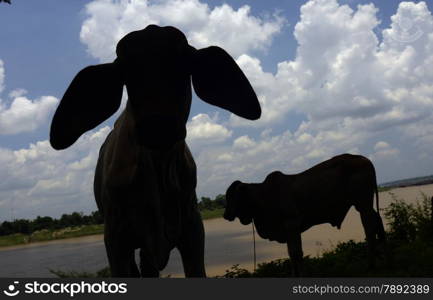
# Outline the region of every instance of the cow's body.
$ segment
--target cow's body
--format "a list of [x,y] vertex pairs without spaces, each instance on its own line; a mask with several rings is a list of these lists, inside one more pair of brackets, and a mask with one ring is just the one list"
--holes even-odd
[[[105,239],[107,246],[108,257],[115,256],[119,250],[116,245],[122,245],[121,251],[131,251],[141,248],[142,265],[150,265],[155,273],[165,267],[168,261],[170,251],[175,247],[181,247],[183,227],[188,228],[188,234],[195,232],[193,239],[197,241],[197,252],[195,254],[198,266],[203,258],[204,234],[197,206],[197,201],[195,193],[196,181],[196,166],[187,145],[182,139],[169,149],[155,151],[145,146],[137,145],[136,140],[130,138],[134,127],[130,126],[130,119],[131,115],[123,112],[117,121],[114,128],[101,148],[95,175],[94,188],[95,196],[98,207],[106,219]],[[110,265],[116,265],[117,260],[113,259]]]

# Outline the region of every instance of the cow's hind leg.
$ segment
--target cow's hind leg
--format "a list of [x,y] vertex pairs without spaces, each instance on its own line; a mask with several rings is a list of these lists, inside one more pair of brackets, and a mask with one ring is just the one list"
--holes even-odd
[[376,243],[376,236],[379,232],[378,228],[379,226],[377,216],[378,218],[376,211],[372,208],[364,208],[360,209],[357,207],[356,209],[359,211],[361,218],[362,223],[365,233],[368,246],[368,263],[370,269],[375,267]]
[[389,250],[388,246],[389,246],[386,240],[386,235],[384,227],[383,222],[378,212],[376,212],[377,220],[377,235],[380,249],[381,253],[381,257],[383,257],[384,258],[387,265],[389,267],[393,265],[392,258],[392,254]]
[[182,235],[178,245],[177,246],[181,256],[184,270],[185,274],[185,277],[206,277],[204,262],[204,256],[205,238],[204,229],[200,213],[195,209],[190,219],[186,220],[186,224],[183,224]]
[[384,227],[383,222],[381,218],[379,213],[378,212],[374,212],[376,213],[377,221],[377,236],[379,241],[385,243],[386,241],[386,236]]

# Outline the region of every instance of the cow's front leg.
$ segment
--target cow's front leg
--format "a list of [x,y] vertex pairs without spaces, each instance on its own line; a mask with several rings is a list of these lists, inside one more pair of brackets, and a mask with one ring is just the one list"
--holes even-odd
[[182,235],[179,243],[177,247],[181,255],[184,270],[185,274],[185,277],[206,277],[204,262],[204,256],[205,238],[204,229],[200,213],[197,209],[195,209],[190,219],[186,220],[186,224],[183,225]]
[[292,262],[292,276],[297,277],[302,276],[302,270],[303,252],[302,247],[301,232],[299,231],[292,231],[288,233],[288,238],[287,242],[288,252],[290,258]]
[[140,277],[139,271],[135,261],[134,250],[133,248],[130,248],[120,241],[116,241],[116,239],[105,237],[104,240],[108,259],[111,273],[111,277]]
[[148,260],[148,256],[147,258],[145,252],[142,247],[142,249],[140,249],[140,265],[141,277],[149,277],[147,278],[154,277],[159,277],[160,275],[159,270],[154,267]]

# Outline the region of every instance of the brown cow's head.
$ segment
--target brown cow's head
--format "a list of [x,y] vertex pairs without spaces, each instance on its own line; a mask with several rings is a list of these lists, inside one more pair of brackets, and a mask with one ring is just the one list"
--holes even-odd
[[127,89],[129,99],[127,109],[133,123],[135,139],[138,144],[157,147],[169,146],[186,137],[186,126],[191,104],[191,79],[196,93],[203,101],[230,111],[244,118],[254,120],[260,118],[261,110],[255,93],[246,77],[231,56],[221,48],[214,46],[198,50],[191,46],[182,32],[171,26],[164,27],[149,25],[145,29],[129,33],[118,42],[116,51],[117,57],[113,63],[90,66],[81,70],[73,80],[65,93],[51,123],[50,142],[55,149],[63,149],[70,146],[85,132],[97,126],[116,112],[120,105],[124,84]]
[[247,225],[251,223],[253,218],[252,211],[252,207],[254,204],[254,195],[251,194],[251,187],[247,184],[243,183],[240,181],[234,181],[227,190],[226,195],[226,206],[224,214],[224,219],[229,221],[233,221],[237,216],[243,225]]

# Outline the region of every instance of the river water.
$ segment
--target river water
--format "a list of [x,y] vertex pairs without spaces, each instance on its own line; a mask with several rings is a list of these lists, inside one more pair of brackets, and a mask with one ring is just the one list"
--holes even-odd
[[[0,277],[55,277],[48,269],[67,271],[81,271],[94,272],[108,265],[105,252],[102,235],[91,236],[4,248],[0,249]],[[253,269],[253,247],[252,226],[242,226],[238,221],[228,222],[222,219],[213,219],[204,222],[206,235],[206,253],[205,262],[208,276],[221,275],[234,264],[238,264],[242,267],[251,270]],[[341,231],[326,224],[318,225],[302,234],[304,255],[318,256],[326,249],[330,249],[340,241],[354,240],[359,241],[365,238],[358,213],[352,207],[343,223]],[[263,240],[256,236],[256,254],[258,263],[287,257],[287,250],[285,245]],[[431,198],[433,194],[433,185],[420,186],[394,189],[391,193],[410,202],[421,199],[421,191]],[[162,271],[162,276],[183,277],[183,272],[180,257],[177,250],[173,250],[168,266]],[[379,195],[381,208],[386,207],[391,201],[391,195],[387,192],[383,192]]]

